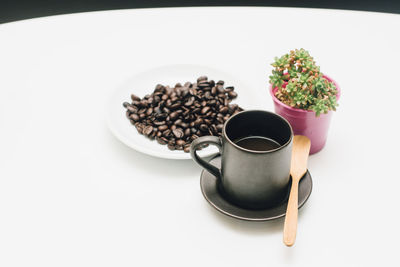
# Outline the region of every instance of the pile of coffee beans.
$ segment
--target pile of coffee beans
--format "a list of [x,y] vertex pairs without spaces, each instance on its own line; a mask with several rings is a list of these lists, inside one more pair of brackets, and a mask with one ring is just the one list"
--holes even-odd
[[230,116],[244,110],[236,104],[230,102],[238,96],[233,86],[224,87],[224,81],[219,81],[216,83],[204,76],[198,78],[196,83],[187,82],[183,85],[177,83],[174,88],[167,86],[157,85],[153,93],[145,96],[142,99],[133,94],[131,95],[132,103],[124,102],[123,106],[127,109],[126,116],[136,128],[140,134],[144,135],[151,139],[155,139],[161,144],[167,145],[170,150],[183,150],[189,153],[191,142],[197,138],[204,135],[209,135],[220,136],[224,123]]

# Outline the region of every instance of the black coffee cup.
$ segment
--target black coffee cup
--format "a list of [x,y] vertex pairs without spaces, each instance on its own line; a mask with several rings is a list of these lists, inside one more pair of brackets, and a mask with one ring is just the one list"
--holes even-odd
[[[238,113],[227,120],[224,125],[221,137],[211,136],[203,136],[193,141],[191,145],[191,155],[194,160],[218,179],[220,193],[230,202],[241,207],[249,209],[262,209],[277,205],[287,197],[288,192],[293,133],[291,126],[284,118],[272,112],[257,110],[251,110]],[[204,144],[211,144],[218,147],[221,155],[221,169],[217,168],[198,156],[196,152]]]

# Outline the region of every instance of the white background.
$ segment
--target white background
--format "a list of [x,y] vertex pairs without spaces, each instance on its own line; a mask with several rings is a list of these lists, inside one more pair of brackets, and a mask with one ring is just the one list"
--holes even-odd
[[[251,8],[183,8],[98,12],[42,18],[0,25],[0,266],[305,266],[399,266],[399,171],[399,110],[400,15],[309,9]],[[254,100],[254,108],[272,109],[272,102],[266,88],[273,58],[300,47],[308,49],[321,67],[322,71],[337,81],[343,90],[339,109],[334,115],[327,144],[324,150],[310,158],[309,166],[314,182],[313,194],[300,212],[297,243],[290,249],[282,244],[283,220],[259,223],[239,221],[222,215],[209,206],[200,193],[199,182],[200,167],[189,161],[177,161],[158,159],[133,151],[114,138],[107,129],[104,116],[106,99],[120,83],[142,70],[171,63],[200,64],[220,69],[235,76],[260,96]]]

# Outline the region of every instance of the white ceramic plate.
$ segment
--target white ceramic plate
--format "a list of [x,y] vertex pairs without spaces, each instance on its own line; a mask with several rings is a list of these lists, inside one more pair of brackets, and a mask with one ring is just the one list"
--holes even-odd
[[[133,92],[137,96],[141,97],[152,92],[157,84],[169,85],[173,87],[178,82],[184,84],[186,81],[195,82],[199,76],[206,75],[209,79],[225,81],[225,86],[234,86],[238,96],[233,102],[238,104],[245,109],[244,103],[251,103],[255,98],[249,95],[250,90],[248,90],[236,79],[228,74],[218,70],[203,66],[193,65],[169,65],[151,69],[135,75],[119,86],[111,97],[107,107],[107,115],[108,125],[112,133],[121,141],[128,146],[136,150],[149,155],[162,158],[173,159],[190,159],[190,153],[186,153],[178,150],[172,151],[168,149],[166,145],[159,145],[156,140],[151,140],[138,133],[136,129],[125,116],[125,109],[122,105],[123,101],[131,102],[130,96]],[[210,146],[198,152],[201,157],[210,156],[218,152],[217,148]]]

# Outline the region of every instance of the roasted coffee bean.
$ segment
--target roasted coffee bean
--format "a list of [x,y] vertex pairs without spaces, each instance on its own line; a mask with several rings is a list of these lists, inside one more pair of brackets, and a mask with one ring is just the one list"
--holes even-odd
[[141,101],[140,97],[136,96],[135,94],[131,94],[131,97],[132,101]]
[[232,115],[243,110],[236,104],[230,104],[231,100],[237,98],[237,94],[232,86],[224,88],[224,81],[219,81],[216,83],[204,76],[198,78],[196,83],[186,82],[183,86],[179,82],[173,87],[158,84],[155,88],[152,94],[148,94],[141,98],[132,94],[131,97],[132,103],[124,102],[123,105],[126,110],[126,115],[132,124],[137,128],[138,132],[152,139],[156,138],[158,143],[163,144],[168,144],[168,148],[182,150],[189,153],[191,141],[203,135],[209,135],[220,136],[221,134],[224,122]]
[[210,127],[211,131],[212,129],[213,135],[217,135],[218,134],[218,130],[215,124],[212,124]]
[[159,126],[158,129],[160,131],[164,131],[169,128],[168,127],[168,126],[164,124],[164,125]]
[[217,92],[220,94],[223,94],[225,91],[222,85],[217,85],[216,88],[217,88]]
[[186,101],[184,105],[188,107],[192,106],[195,100],[195,99],[196,98],[193,97],[189,98],[189,100],[187,102]]
[[204,132],[207,131],[208,128],[206,124],[201,124],[199,127],[200,130]]
[[140,124],[140,126],[136,126],[137,131],[141,134],[143,134],[143,128]]
[[154,99],[153,104],[156,105],[161,101],[161,97],[156,95],[155,97],[154,95]]
[[210,107],[209,106],[205,106],[201,111],[201,114],[206,114],[210,109]]
[[172,130],[168,129],[164,131],[163,132],[163,136],[168,138],[170,136],[171,132],[171,131]]
[[211,99],[208,103],[207,102],[208,106],[213,106],[211,107],[216,106],[217,102],[214,98],[212,101]]
[[225,98],[223,102],[223,105],[226,106],[230,103],[229,102],[227,98]]
[[182,90],[181,96],[183,97],[186,97],[187,96],[189,92],[187,88],[183,87],[186,89]]
[[167,124],[166,123],[166,121],[155,121],[152,123],[156,126],[159,126]]
[[198,113],[202,110],[199,108],[194,108],[192,111],[192,113]]
[[184,135],[184,131],[183,133],[182,129],[178,128],[174,130],[173,129],[173,133],[175,137],[179,139],[183,137]]
[[237,97],[237,93],[233,91],[229,91],[228,94],[228,96],[232,99],[236,98]]
[[153,131],[153,127],[151,126],[146,126],[143,131],[143,134],[148,135],[150,135]]
[[184,132],[185,137],[186,136],[190,136],[191,132],[191,129],[190,128],[186,128]]
[[188,145],[184,146],[184,150],[183,148],[184,152],[189,153],[190,151],[190,145]]
[[169,117],[172,119],[170,120],[175,120],[178,116],[179,115],[178,112],[175,111],[170,114],[169,113]]
[[137,112],[137,108],[136,108],[132,106],[128,106],[127,109],[128,111],[132,113],[136,113]]
[[184,129],[188,128],[189,126],[189,124],[184,122],[180,123],[180,126]]
[[176,125],[180,125],[182,122],[182,120],[180,119],[177,120],[173,123]]
[[181,106],[181,102],[179,101],[177,101],[177,102],[171,105],[170,108],[174,110],[180,107]]
[[228,110],[229,110],[227,106],[222,106],[224,107],[221,107],[219,111],[224,114],[228,112]]
[[211,100],[213,97],[209,91],[207,91],[206,93],[205,91],[204,98],[206,98],[207,100]]
[[156,107],[155,106],[154,111],[157,115],[159,115],[163,112],[162,111],[160,107]]
[[155,92],[158,92],[163,91],[161,90],[166,88],[162,85],[160,84],[157,84],[155,88]]
[[153,94],[155,94],[153,95],[161,98],[163,94],[163,92],[160,92],[155,90]]
[[155,117],[159,120],[160,120],[164,119],[168,117],[168,114],[166,113],[162,113],[160,114],[156,114]]
[[165,93],[169,95],[171,94],[173,90],[170,86],[166,86],[165,89]]
[[153,108],[149,108],[148,110],[147,108],[146,115],[149,116],[153,113]]
[[205,80],[201,80],[203,81],[198,81],[197,86],[200,88],[209,87],[210,83]]
[[139,116],[136,114],[131,114],[130,117],[134,122],[135,120],[135,122],[139,120]]
[[203,81],[207,81],[208,79],[208,77],[206,76],[201,76],[197,79],[197,83],[199,83]]
[[151,96],[148,100],[149,105],[154,105],[155,104],[153,96],[152,98]]
[[189,116],[190,110],[186,110],[181,114],[185,117],[187,117],[188,114]]
[[156,138],[156,139],[158,143],[164,145],[168,143],[163,139],[159,137]]
[[176,145],[181,146],[185,145],[187,143],[183,140],[180,139],[176,141]]
[[231,114],[239,107],[235,104],[230,104],[229,106],[228,104],[229,113]]
[[198,118],[194,121],[194,125],[197,126],[198,126],[203,123],[203,119],[202,118]]
[[175,150],[175,145],[171,144],[169,144],[167,145],[168,149],[173,150]]
[[208,119],[204,119],[205,124],[210,125],[212,124],[212,121]]
[[140,101],[132,101],[131,105],[132,104],[134,106],[139,107],[141,105]]

